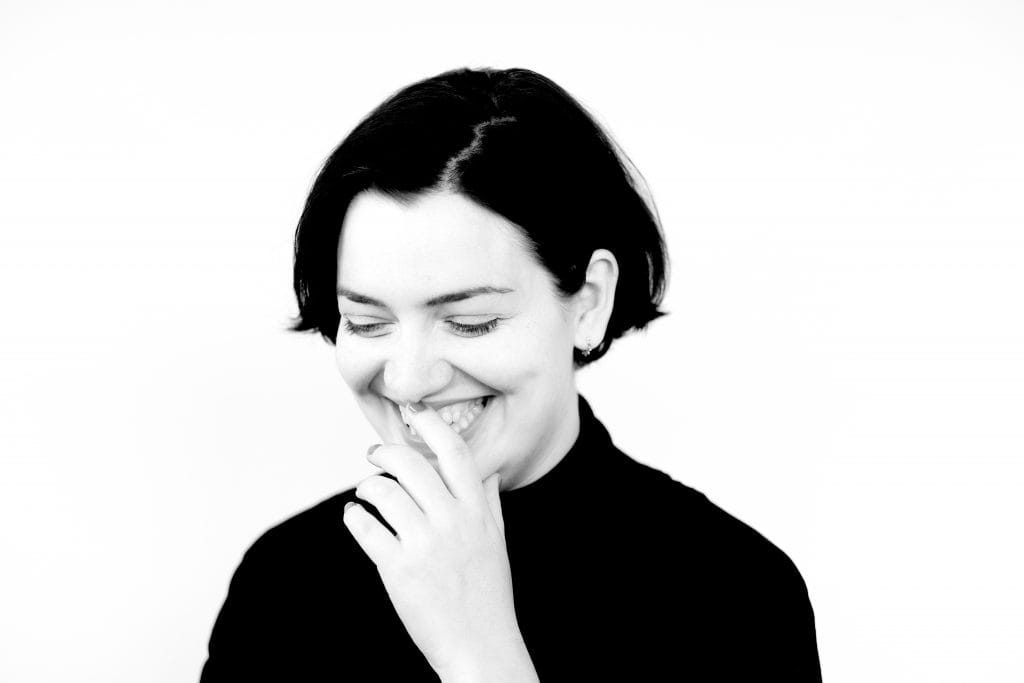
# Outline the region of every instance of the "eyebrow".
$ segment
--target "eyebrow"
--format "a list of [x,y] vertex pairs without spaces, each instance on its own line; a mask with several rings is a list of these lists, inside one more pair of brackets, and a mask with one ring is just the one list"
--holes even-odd
[[[438,296],[427,300],[422,306],[431,308],[468,299],[477,296],[489,294],[504,294],[513,292],[513,289],[488,286],[475,287],[468,289]],[[338,287],[337,292],[338,296],[344,297],[355,303],[364,304],[384,308],[388,308],[384,303],[373,298],[344,288]]]

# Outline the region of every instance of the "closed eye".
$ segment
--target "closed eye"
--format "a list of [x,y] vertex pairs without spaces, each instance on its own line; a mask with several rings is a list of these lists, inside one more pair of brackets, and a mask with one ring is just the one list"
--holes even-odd
[[454,321],[447,321],[454,329],[470,336],[479,336],[488,333],[497,327],[500,318],[495,318],[484,323],[475,325],[471,325],[461,324]]
[[[452,321],[445,321],[451,328],[463,336],[480,336],[488,333],[494,330],[497,326],[501,318],[497,318],[475,325],[468,325]],[[370,336],[375,332],[390,323],[355,324],[346,318],[344,320],[344,329],[350,334],[361,336]]]

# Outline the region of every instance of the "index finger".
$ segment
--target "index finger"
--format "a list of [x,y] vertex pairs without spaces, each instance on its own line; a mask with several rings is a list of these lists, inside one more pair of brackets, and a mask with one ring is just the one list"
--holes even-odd
[[442,477],[454,498],[481,505],[484,501],[484,492],[478,469],[468,446],[461,436],[452,430],[434,409],[420,402],[406,405],[412,425],[438,458]]

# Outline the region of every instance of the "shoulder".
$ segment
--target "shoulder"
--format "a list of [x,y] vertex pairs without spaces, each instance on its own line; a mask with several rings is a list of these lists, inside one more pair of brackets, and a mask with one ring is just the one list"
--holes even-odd
[[821,680],[813,675],[817,668],[816,640],[813,610],[804,578],[790,556],[760,532],[713,502],[701,491],[675,480],[665,473],[642,465],[647,501],[644,507],[644,521],[653,533],[643,533],[643,543],[649,548],[659,548],[654,572],[661,586],[680,586],[686,606],[704,616],[700,620],[711,634],[719,634],[724,642],[745,642],[762,653],[766,661],[784,660],[803,673],[791,680]]
[[669,487],[677,490],[680,500],[680,508],[691,518],[700,522],[695,529],[702,542],[726,555],[735,555],[738,559],[753,560],[761,560],[761,566],[771,566],[783,573],[797,572],[795,565],[786,553],[759,531],[746,522],[741,520],[709,499],[704,493],[674,480],[670,480]]
[[332,564],[345,554],[358,548],[342,521],[345,503],[355,500],[355,486],[328,497],[272,525],[260,534],[245,552],[242,564],[257,565],[264,568],[279,567],[283,569],[287,566],[296,567],[309,562],[330,560]]
[[697,560],[709,571],[722,578],[731,577],[748,585],[781,584],[806,597],[805,584],[795,564],[785,552],[752,526],[723,509],[702,492],[673,478],[669,474],[629,458],[632,475],[627,479],[636,489],[629,497],[634,508],[643,516],[646,526],[657,534],[673,552],[683,551],[692,561]]
[[[348,642],[356,635],[355,627],[337,617],[357,610],[361,627],[367,619],[361,608],[378,604],[387,597],[372,565],[343,524],[341,515],[345,503],[354,497],[354,487],[331,496],[275,524],[261,533],[245,552],[230,581],[227,595],[215,622],[209,642],[209,655],[202,674],[202,681],[253,680],[312,680],[304,676],[295,676],[296,667],[334,667],[326,661],[337,650],[316,646],[321,642]],[[353,595],[352,585],[364,587]],[[295,654],[309,658],[301,662]]]

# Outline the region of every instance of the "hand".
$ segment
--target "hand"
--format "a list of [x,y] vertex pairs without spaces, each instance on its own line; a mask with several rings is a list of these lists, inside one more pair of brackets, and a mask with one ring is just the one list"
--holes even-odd
[[[496,473],[483,482],[468,446],[431,407],[423,406],[419,412],[409,416],[413,426],[438,458],[440,475],[421,453],[406,445],[384,444],[367,456],[370,461],[396,477],[398,481],[379,475],[368,476],[356,488],[356,496],[373,504],[396,532],[396,536],[358,504],[347,505],[342,519],[361,548],[375,564],[394,607],[412,639],[441,678],[461,677],[468,671],[480,676],[490,661],[507,669],[524,667],[530,661],[515,616],[512,585],[499,496],[500,475]],[[531,663],[527,670],[535,677]]]

